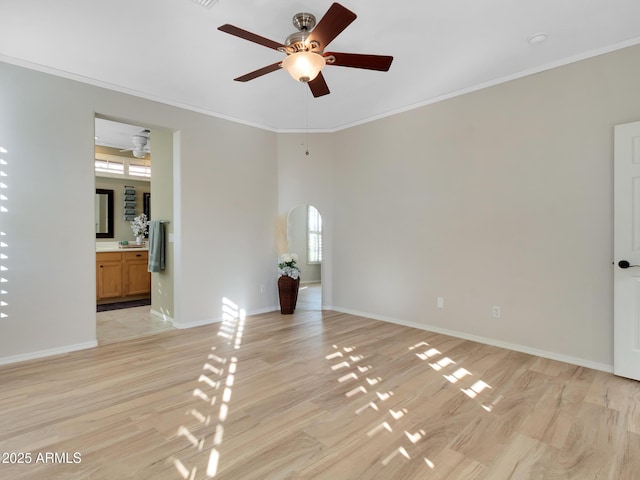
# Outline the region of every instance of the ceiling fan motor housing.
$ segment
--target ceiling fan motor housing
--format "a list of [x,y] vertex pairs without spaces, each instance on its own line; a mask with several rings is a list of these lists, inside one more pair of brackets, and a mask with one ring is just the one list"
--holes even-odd
[[146,146],[148,139],[148,138],[142,135],[134,135],[132,138],[132,143],[137,147],[142,147]]
[[292,21],[293,25],[300,31],[304,31],[308,32],[315,27],[316,23],[316,19],[313,14],[301,12],[293,16]]
[[287,48],[283,50],[288,54],[304,51],[315,51],[321,46],[316,42],[307,43],[307,40],[311,31],[316,25],[316,20],[315,16],[309,13],[300,12],[293,16],[292,23],[298,30],[287,37],[284,44]]
[[149,150],[144,147],[147,147],[149,139],[150,131],[145,129],[139,133],[132,136],[132,142],[134,146],[132,150],[132,154],[137,158],[144,158]]

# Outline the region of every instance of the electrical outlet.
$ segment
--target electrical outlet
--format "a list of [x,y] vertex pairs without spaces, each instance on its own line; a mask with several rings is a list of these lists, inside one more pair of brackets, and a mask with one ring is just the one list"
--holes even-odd
[[495,318],[500,318],[501,316],[501,307],[499,306],[493,306],[492,309],[492,316]]
[[442,297],[437,297],[437,308],[441,309],[444,308],[444,298]]

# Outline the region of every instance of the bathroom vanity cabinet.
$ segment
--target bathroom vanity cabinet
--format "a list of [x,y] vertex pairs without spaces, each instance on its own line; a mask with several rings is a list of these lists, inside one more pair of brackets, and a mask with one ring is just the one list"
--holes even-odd
[[123,257],[123,275],[125,295],[137,295],[150,293],[151,289],[151,275],[148,271],[148,251],[128,251],[122,253]]
[[151,290],[151,274],[147,271],[148,257],[148,251],[136,250],[129,251],[96,252],[96,272],[97,300],[112,299],[119,299],[127,297],[149,294]]

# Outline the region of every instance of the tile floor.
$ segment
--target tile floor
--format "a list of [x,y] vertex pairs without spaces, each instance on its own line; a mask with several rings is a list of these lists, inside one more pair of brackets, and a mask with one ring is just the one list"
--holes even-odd
[[[96,313],[97,323],[97,336],[99,345],[106,344],[150,336],[162,332],[175,329],[172,324],[153,315],[149,306],[137,307]],[[321,310],[321,287],[319,282],[311,284],[303,284],[300,288],[296,310],[300,311],[309,310]]]

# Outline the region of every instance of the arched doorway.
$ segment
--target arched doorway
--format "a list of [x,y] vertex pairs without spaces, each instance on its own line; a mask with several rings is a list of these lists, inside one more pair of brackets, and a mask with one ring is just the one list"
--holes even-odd
[[321,310],[322,306],[321,284],[322,266],[322,217],[317,208],[312,205],[299,205],[290,210],[287,219],[287,239],[289,252],[298,254],[298,265],[301,271],[301,281],[296,310]]

